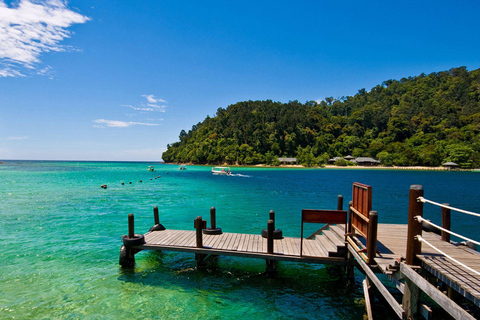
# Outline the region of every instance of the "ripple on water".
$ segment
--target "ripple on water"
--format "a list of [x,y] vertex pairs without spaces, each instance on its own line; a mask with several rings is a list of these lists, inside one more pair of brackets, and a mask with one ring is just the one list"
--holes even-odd
[[[361,290],[349,290],[344,287],[342,273],[335,268],[281,262],[275,279],[265,277],[265,261],[226,257],[221,257],[206,269],[197,270],[193,254],[140,252],[137,256],[137,266],[133,272],[119,269],[118,262],[121,235],[127,233],[127,213],[134,213],[136,232],[146,232],[153,224],[153,205],[159,206],[160,221],[169,229],[193,229],[193,219],[200,214],[208,221],[210,207],[215,206],[217,210],[217,225],[227,232],[260,233],[266,226],[270,210],[276,210],[276,227],[283,229],[285,236],[299,236],[299,214],[302,208],[336,208],[337,195],[342,194],[348,200],[353,180],[373,185],[375,209],[379,212],[380,222],[404,223],[409,184],[423,184],[428,197],[477,212],[476,190],[479,184],[480,175],[464,175],[460,173],[394,172],[386,170],[283,170],[235,168],[236,177],[213,177],[209,167],[192,167],[182,173],[177,166],[155,165],[158,171],[152,174],[146,170],[149,164],[138,163],[15,162],[2,167],[0,184],[2,225],[0,229],[0,259],[2,263],[0,270],[0,318],[41,319],[118,319],[122,318],[175,319],[223,319],[243,317],[254,319],[361,319],[364,312]],[[464,233],[476,237],[477,224],[463,218],[456,220]],[[434,210],[426,210],[426,215],[433,220],[437,218]],[[453,199],[451,189],[460,195]],[[103,183],[108,185],[107,190],[99,188]],[[396,188],[391,188],[391,181],[396,181]]]

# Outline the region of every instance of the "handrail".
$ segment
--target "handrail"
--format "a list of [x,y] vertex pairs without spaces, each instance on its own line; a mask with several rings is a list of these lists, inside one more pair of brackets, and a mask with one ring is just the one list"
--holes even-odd
[[415,219],[419,222],[421,223],[424,222],[441,230],[455,236],[463,239],[474,243],[480,246],[480,242],[478,242],[474,240],[468,238],[456,233],[441,227],[435,224],[428,220],[427,220],[420,216],[416,216]]
[[422,242],[426,244],[436,251],[438,252],[447,258],[458,264],[463,267],[472,272],[480,276],[480,272],[477,271],[469,267],[455,259],[451,257],[445,253],[434,246],[424,239],[419,235],[418,235],[414,238],[420,242]]
[[443,204],[438,203],[424,198],[425,197],[418,197],[417,200],[424,203],[429,203],[445,208],[455,211],[471,215],[475,216],[480,217],[480,214],[465,210],[461,209],[460,209]]

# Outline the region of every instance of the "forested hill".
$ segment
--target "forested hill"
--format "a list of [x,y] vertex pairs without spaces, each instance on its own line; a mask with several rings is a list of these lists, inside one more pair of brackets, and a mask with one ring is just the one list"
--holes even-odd
[[368,92],[363,88],[354,96],[343,97],[339,99],[327,98],[322,102],[309,101],[304,104],[297,101],[286,103],[267,101],[244,101],[229,106],[225,109],[219,108],[215,117],[207,117],[204,121],[193,126],[191,130],[180,132],[180,141],[168,145],[162,157],[165,162],[175,162],[203,164],[231,163],[248,164],[278,164],[277,156],[296,157],[300,163],[307,165],[318,165],[335,156],[368,156],[376,158],[386,165],[410,166],[415,165],[438,166],[447,161],[453,161],[464,167],[480,167],[480,68],[469,72],[464,66],[446,71],[413,77],[385,81]]

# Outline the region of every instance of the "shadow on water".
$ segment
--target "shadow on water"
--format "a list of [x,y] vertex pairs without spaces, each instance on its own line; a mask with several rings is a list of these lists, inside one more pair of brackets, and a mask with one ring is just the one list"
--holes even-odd
[[[362,319],[364,312],[364,300],[361,286],[362,276],[358,278],[354,287],[347,287],[344,268],[336,266],[315,265],[290,262],[278,262],[276,272],[272,275],[265,274],[265,260],[221,256],[212,260],[203,268],[198,268],[192,254],[164,252],[147,252],[137,260],[137,268],[128,270],[121,270],[118,279],[125,283],[131,283],[147,287],[156,287],[169,288],[175,291],[203,295],[215,294],[218,304],[234,305],[240,301],[251,304],[255,308],[263,310],[267,308],[278,318],[288,318],[301,319],[314,318],[329,319],[333,318],[352,319]],[[394,319],[395,315],[387,308],[381,307],[375,307],[382,319]]]

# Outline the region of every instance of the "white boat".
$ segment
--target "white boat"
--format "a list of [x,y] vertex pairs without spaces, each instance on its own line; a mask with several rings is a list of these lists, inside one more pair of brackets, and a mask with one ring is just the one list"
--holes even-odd
[[231,171],[229,167],[213,167],[212,169],[212,173],[215,175],[230,175],[231,173]]
[[187,167],[183,165],[179,167],[179,170],[187,170]]
[[154,172],[155,171],[154,166],[149,166],[148,169],[148,171]]

